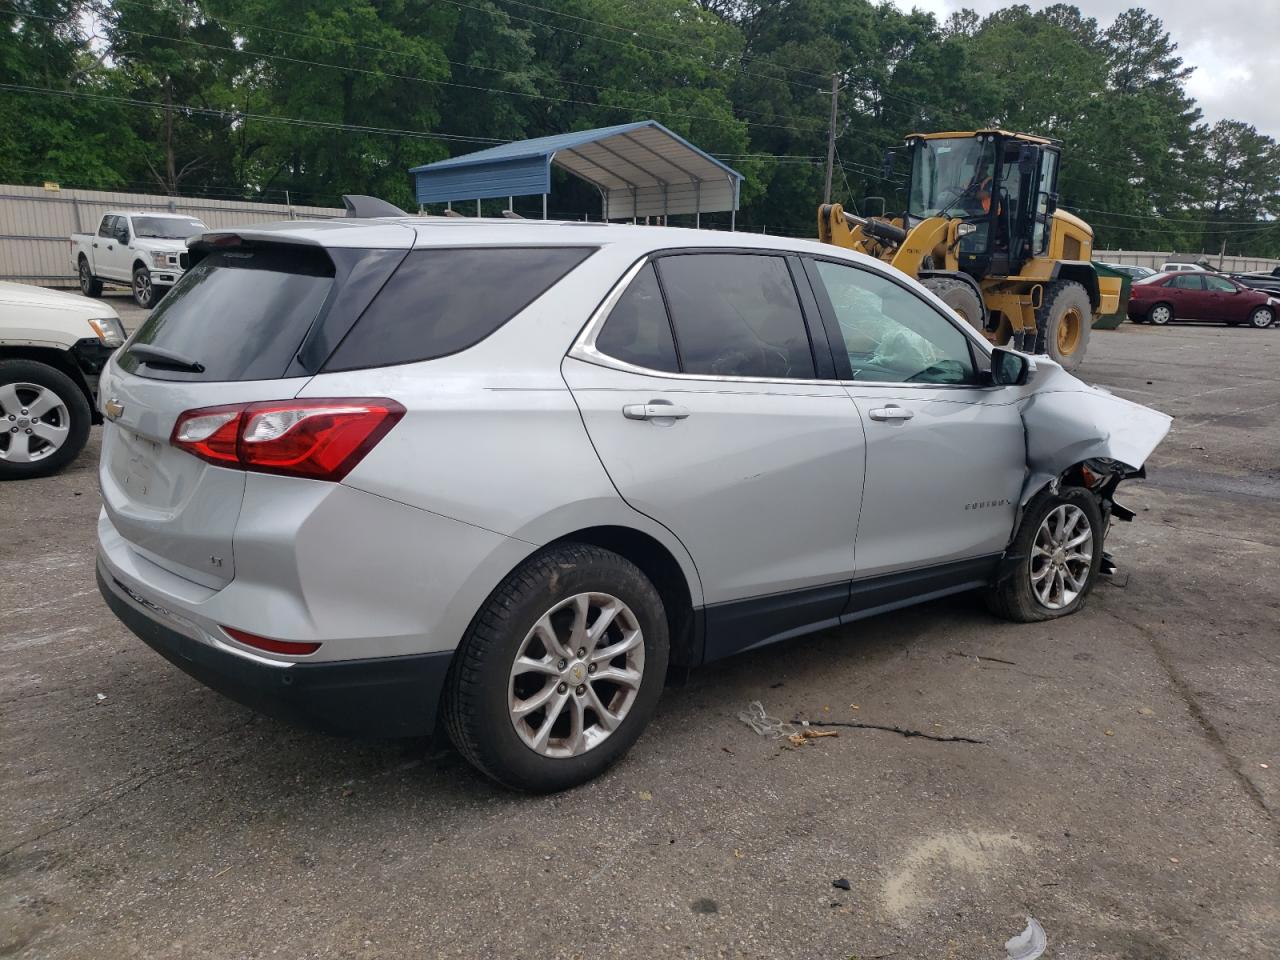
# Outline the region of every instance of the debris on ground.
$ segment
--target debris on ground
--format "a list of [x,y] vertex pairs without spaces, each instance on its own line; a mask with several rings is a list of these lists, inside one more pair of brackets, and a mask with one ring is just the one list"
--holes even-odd
[[651,792],[646,790],[641,790],[638,795],[640,800],[645,801],[651,801],[653,797]]
[[738,713],[738,719],[749,726],[759,735],[789,740],[793,746],[800,747],[808,740],[835,735],[833,731],[816,730],[820,727],[840,727],[858,729],[870,729],[896,733],[907,738],[917,737],[940,742],[961,742],[985,745],[987,741],[964,736],[952,736],[933,734],[897,726],[854,721],[821,720],[813,721],[798,719],[788,722],[769,715],[760,701],[752,701],[745,711]]
[[1043,954],[1047,947],[1047,938],[1041,925],[1034,918],[1027,916],[1027,926],[1021,934],[1010,939],[1005,944],[1008,960],[1035,960]]
[[847,891],[851,890],[851,885],[849,879],[841,877],[832,881],[832,887]]
[[692,912],[700,914],[711,914],[718,913],[718,905],[715,900],[708,898],[698,898],[691,903],[691,908]]

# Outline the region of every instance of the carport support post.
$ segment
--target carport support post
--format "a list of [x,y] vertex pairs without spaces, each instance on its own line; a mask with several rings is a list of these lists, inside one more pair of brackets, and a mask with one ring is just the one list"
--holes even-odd
[[548,195],[544,192],[542,195],[542,220],[548,220]]
[[477,197],[476,204],[477,218],[482,217],[481,204],[481,199]]
[[701,179],[695,182],[695,227],[700,229],[700,203]]

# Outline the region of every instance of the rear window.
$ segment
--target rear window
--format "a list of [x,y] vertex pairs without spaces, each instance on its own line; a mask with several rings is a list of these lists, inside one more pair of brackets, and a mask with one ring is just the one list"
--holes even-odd
[[[236,381],[279,378],[283,376],[334,285],[334,265],[321,250],[302,247],[239,248],[211,253],[188,271],[150,315],[117,363],[123,370],[152,378],[209,381]],[[133,345],[147,344],[204,367],[200,373],[152,359],[144,360],[131,354]]]
[[141,237],[165,239],[185,239],[207,229],[204,222],[194,219],[167,217],[134,217],[132,221],[135,233]]
[[465,350],[492,334],[594,252],[594,248],[554,247],[425,249],[411,252],[327,361],[326,372],[409,363],[442,357]]

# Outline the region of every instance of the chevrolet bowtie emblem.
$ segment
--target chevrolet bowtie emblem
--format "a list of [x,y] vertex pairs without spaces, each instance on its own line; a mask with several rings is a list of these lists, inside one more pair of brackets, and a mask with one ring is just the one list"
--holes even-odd
[[104,406],[104,410],[105,414],[109,419],[114,420],[121,416],[124,410],[124,405],[118,399],[113,397],[107,400]]

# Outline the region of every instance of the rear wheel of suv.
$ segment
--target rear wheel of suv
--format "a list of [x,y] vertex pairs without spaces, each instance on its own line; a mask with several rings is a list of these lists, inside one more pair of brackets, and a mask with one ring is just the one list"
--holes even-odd
[[1072,614],[1081,607],[1096,581],[1102,564],[1103,520],[1097,500],[1089,491],[1079,487],[1062,487],[1056,492],[1046,488],[1028,504],[1010,550],[1014,566],[987,592],[988,609],[1000,617],[1017,622],[1043,621]]
[[0,360],[0,480],[28,479],[48,475],[62,468],[82,450],[87,440],[91,419],[89,404],[81,388],[63,372],[49,365],[31,359]]
[[634,564],[615,553],[591,545],[564,543],[543,550],[522,564],[495,589],[474,619],[455,656],[445,693],[444,719],[452,741],[467,760],[490,777],[510,787],[533,792],[551,792],[580,784],[602,773],[635,742],[653,714],[664,683],[669,647],[666,616],[659,592]]

